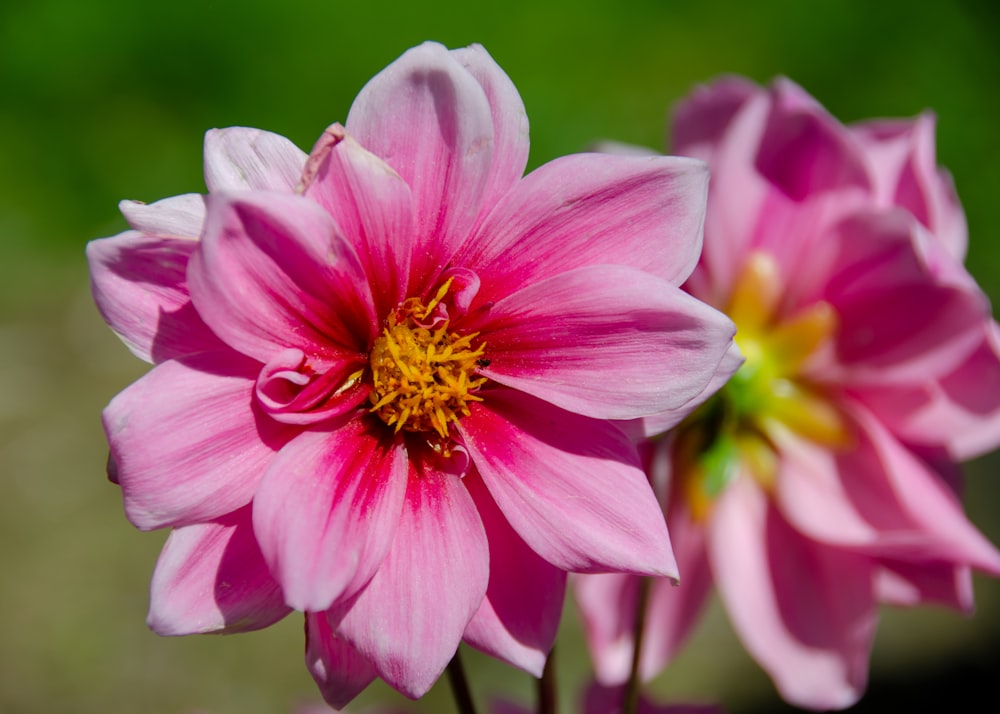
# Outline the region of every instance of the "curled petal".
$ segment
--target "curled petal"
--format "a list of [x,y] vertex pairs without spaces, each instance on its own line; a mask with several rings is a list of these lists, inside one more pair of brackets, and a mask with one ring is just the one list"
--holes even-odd
[[330,617],[336,631],[374,665],[379,675],[392,686],[411,698],[419,698],[429,690],[456,652],[464,632],[486,593],[489,571],[488,547],[484,530],[471,497],[459,478],[440,472],[417,456],[411,470],[398,528],[390,550],[370,583],[352,602],[331,610]]
[[152,579],[150,609],[147,621],[151,629],[161,635],[181,635],[212,632],[240,632],[263,628],[275,623],[290,612],[283,599],[280,587],[268,570],[254,536],[250,519],[250,507],[246,506],[215,521],[176,528],[171,533],[161,553]]
[[266,412],[277,421],[296,424],[307,424],[327,420],[342,415],[358,406],[369,393],[371,387],[360,381],[364,363],[357,360],[347,359],[331,365],[322,373],[316,373],[301,350],[290,348],[279,353],[262,369],[256,385],[256,396]]
[[585,572],[622,571],[678,577],[662,512],[639,465],[635,449],[624,433],[609,423],[563,411],[528,395],[505,389],[496,389],[484,394],[484,402],[472,406],[471,414],[460,421],[457,427],[487,488],[508,522],[534,551],[561,570]]

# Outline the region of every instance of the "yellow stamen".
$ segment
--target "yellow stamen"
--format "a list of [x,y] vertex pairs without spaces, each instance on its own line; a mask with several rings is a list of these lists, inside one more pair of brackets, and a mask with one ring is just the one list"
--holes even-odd
[[763,252],[754,252],[749,255],[745,264],[736,281],[731,297],[727,313],[742,333],[757,334],[771,322],[780,301],[782,290],[777,264],[771,255]]
[[826,341],[834,334],[837,326],[837,314],[829,303],[821,301],[811,305],[788,320],[781,323],[768,333],[766,341],[769,357],[779,364],[783,371],[793,373]]
[[389,320],[380,337],[375,341],[370,358],[373,386],[369,399],[372,404],[371,410],[396,431],[433,432],[447,440],[451,423],[470,413],[468,403],[483,400],[475,393],[488,379],[475,373],[485,349],[484,341],[473,347],[473,341],[479,333],[463,335],[449,331],[449,320],[433,329],[420,325],[419,321],[426,320],[445,296],[451,284],[449,278],[426,305],[416,298],[409,298]]
[[850,434],[844,418],[836,407],[825,397],[812,391],[806,385],[785,379],[777,379],[772,382],[772,389],[760,419],[763,428],[767,429],[767,421],[772,419],[781,423],[801,435],[822,445],[834,448],[841,448],[850,444]]
[[704,517],[718,493],[739,473],[749,476],[766,491],[774,488],[781,460],[779,447],[782,437],[791,433],[833,450],[849,448],[853,441],[849,417],[841,410],[834,392],[823,384],[816,357],[832,346],[838,327],[838,316],[832,305],[819,300],[791,314],[782,302],[785,286],[773,256],[762,252],[751,252],[734,284],[727,311],[738,327],[736,341],[747,361],[718,394],[679,427],[674,457],[682,477],[683,493],[695,518]]
[[770,490],[776,481],[779,462],[777,453],[772,445],[760,435],[751,431],[745,431],[737,434],[734,438],[741,461],[755,481],[764,488]]

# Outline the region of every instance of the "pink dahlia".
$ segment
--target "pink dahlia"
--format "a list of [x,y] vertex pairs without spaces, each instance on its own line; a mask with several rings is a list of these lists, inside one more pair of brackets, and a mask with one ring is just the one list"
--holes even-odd
[[140,529],[173,528],[153,575],[149,624],[162,635],[267,627],[293,609],[307,613],[307,664],[329,703],[342,706],[378,675],[411,698],[425,693],[464,641],[531,672],[540,673],[559,621],[567,571],[620,571],[677,576],[662,513],[645,479],[635,448],[613,422],[680,408],[703,397],[732,341],[732,322],[679,289],[698,260],[707,175],[703,162],[678,158],[564,157],[522,177],[529,147],[525,110],[511,81],[480,46],[451,51],[431,42],[412,49],[366,84],[343,125],[330,126],[308,157],[282,137],[243,128],[209,132],[204,155],[208,194],[122,207],[134,230],[89,245],[95,299],[106,320],[136,354],[156,366],[113,400],[104,412],[112,479],[121,485],[127,517]]
[[[677,108],[673,130],[676,151],[708,160],[712,174],[703,257],[684,288],[727,313],[738,326],[736,341],[747,360],[727,385],[666,437],[647,445],[647,472],[666,495],[667,519],[683,578],[680,588],[660,579],[652,584],[640,669],[645,678],[657,674],[683,644],[714,583],[738,636],[790,703],[809,708],[846,708],[865,688],[878,605],[937,603],[972,611],[971,569],[1000,574],[1000,553],[966,520],[957,494],[957,461],[1000,445],[1000,333],[984,296],[962,266],[966,240],[964,216],[949,177],[935,165],[933,117],[842,126],[795,84],[779,79],[767,90],[740,79],[725,79],[697,91]],[[603,574],[580,579],[578,593],[599,675],[606,682],[624,680],[630,664],[639,578]],[[649,432],[672,422],[672,418],[646,420]]]

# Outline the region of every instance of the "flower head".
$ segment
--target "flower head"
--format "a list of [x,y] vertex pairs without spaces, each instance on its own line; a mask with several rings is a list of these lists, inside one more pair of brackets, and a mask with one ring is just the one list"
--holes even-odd
[[[647,472],[668,494],[667,516],[684,585],[653,584],[642,668],[647,677],[659,671],[684,641],[714,581],[740,639],[790,702],[803,707],[832,708],[851,705],[864,689],[879,603],[942,603],[967,612],[972,608],[970,568],[1000,574],[1000,555],[966,519],[956,493],[956,461],[1000,444],[1000,341],[985,298],[964,268],[965,221],[949,177],[935,165],[932,117],[841,126],[798,86],[781,79],[766,90],[734,77],[696,91],[677,108],[673,133],[677,152],[706,159],[712,170],[704,253],[685,289],[725,311],[738,326],[736,341],[746,361],[731,380],[665,438],[647,445]],[[626,576],[604,575],[581,579],[579,591],[600,673],[605,680],[619,680],[627,670],[637,582]],[[646,431],[655,432],[671,419],[649,419]]]
[[163,635],[265,627],[294,609],[307,613],[307,664],[329,702],[340,707],[378,675],[413,698],[426,692],[462,641],[538,674],[559,623],[566,571],[621,571],[677,577],[666,529],[632,443],[612,421],[686,408],[726,371],[733,323],[678,288],[698,260],[707,175],[695,159],[566,156],[523,177],[528,147],[525,111],[511,82],[480,46],[451,51],[430,42],[409,51],[369,82],[357,98],[344,125],[331,125],[308,156],[280,137],[244,128],[209,132],[205,151],[207,194],[122,206],[134,230],[89,246],[95,298],[105,318],[136,354],[156,364],[150,373],[117,396],[103,412],[114,479],[121,486],[127,516],[139,529],[172,528],[153,577],[150,625]]

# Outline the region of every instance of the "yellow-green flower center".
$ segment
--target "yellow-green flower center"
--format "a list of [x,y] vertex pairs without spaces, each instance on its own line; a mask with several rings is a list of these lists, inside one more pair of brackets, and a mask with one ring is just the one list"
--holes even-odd
[[775,440],[782,431],[790,432],[831,448],[843,448],[849,441],[849,432],[843,416],[822,385],[809,377],[806,368],[810,360],[832,340],[837,328],[837,316],[830,304],[820,301],[787,315],[781,313],[782,282],[775,262],[768,253],[751,253],[735,285],[726,312],[737,325],[736,341],[746,361],[728,383],[714,396],[678,427],[674,462],[682,475],[684,491],[695,517],[704,517],[718,493],[734,478],[741,467],[766,489],[773,485],[779,462]]
[[414,298],[408,300],[393,314],[372,348],[370,357],[373,385],[369,398],[372,404],[371,410],[396,431],[435,432],[443,439],[447,439],[451,423],[469,414],[469,402],[482,401],[475,393],[488,379],[475,374],[485,350],[485,342],[473,345],[478,333],[462,335],[452,331],[448,319],[439,319],[432,328],[424,324],[450,288],[449,280],[426,305]]

